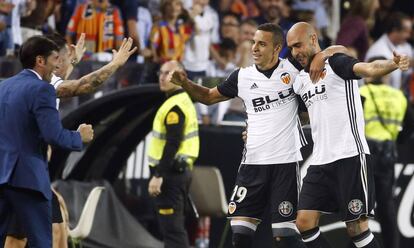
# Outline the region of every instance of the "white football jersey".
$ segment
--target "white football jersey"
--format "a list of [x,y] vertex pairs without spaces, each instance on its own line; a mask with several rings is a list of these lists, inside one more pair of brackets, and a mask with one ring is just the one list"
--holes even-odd
[[[55,91],[62,82],[63,82],[63,79],[59,77],[54,74],[52,74],[51,84],[55,89]],[[59,109],[60,99],[58,98],[56,98],[56,108]]]
[[353,72],[353,65],[358,61],[343,54],[338,54],[331,57],[325,64],[325,68],[323,74],[323,78],[315,84],[311,82],[309,74],[302,70],[296,78],[293,88],[296,93],[300,95],[308,110],[312,134],[314,145],[311,160],[311,165],[318,165],[330,163],[345,158],[351,157],[360,154],[369,154],[369,149],[365,138],[364,127],[364,119],[362,105],[357,80],[352,80],[352,78],[357,79]]
[[262,72],[257,69],[256,65],[240,69],[233,72],[225,81],[217,87],[220,93],[225,96],[232,97],[238,96],[243,100],[247,114],[247,139],[242,160],[243,164],[278,164],[294,162],[301,160],[300,148],[306,144],[297,112],[298,110],[298,101],[296,95],[293,91],[292,84],[299,72],[289,60],[281,58],[279,64],[267,71]]

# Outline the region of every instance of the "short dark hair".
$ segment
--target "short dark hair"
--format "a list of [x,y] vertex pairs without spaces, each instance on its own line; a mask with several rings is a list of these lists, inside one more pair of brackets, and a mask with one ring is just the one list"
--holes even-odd
[[284,35],[283,31],[279,25],[271,23],[266,23],[258,26],[257,30],[266,31],[266,32],[270,32],[273,34],[273,38],[274,44],[279,44],[282,46],[284,42]]
[[24,69],[31,69],[35,67],[36,61],[36,56],[42,56],[46,58],[51,55],[53,51],[59,52],[59,47],[51,40],[45,37],[41,36],[33,36],[23,43],[20,49],[19,53],[19,57],[21,62]]
[[54,32],[54,33],[46,35],[46,39],[47,38],[51,40],[58,46],[59,50],[60,50],[66,47],[67,42],[64,37],[60,34],[56,32]]
[[385,27],[385,33],[389,34],[390,33],[394,31],[401,31],[403,28],[403,23],[402,25],[403,20],[407,20],[405,19],[411,20],[409,16],[405,15],[404,13],[398,12],[393,12],[386,18]]

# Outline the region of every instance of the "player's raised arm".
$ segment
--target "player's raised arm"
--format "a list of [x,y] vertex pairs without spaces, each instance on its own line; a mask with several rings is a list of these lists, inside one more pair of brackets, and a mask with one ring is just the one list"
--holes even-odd
[[169,81],[175,84],[180,86],[190,95],[193,100],[198,101],[204,104],[209,105],[223,101],[227,100],[231,97],[223,96],[216,87],[211,89],[197,84],[188,79],[186,73],[181,70],[170,71],[169,77]]
[[336,53],[343,53],[348,55],[349,52],[347,48],[341,45],[332,45],[323,50],[315,55],[311,62],[309,70],[309,74],[311,79],[314,83],[318,81],[321,77],[324,69],[325,67],[325,61],[330,57]]
[[408,70],[409,66],[410,66],[410,62],[409,58],[405,55],[401,55],[394,52],[393,55],[394,55],[393,59],[385,60],[376,60],[369,63],[362,63],[364,62],[357,63],[353,66],[353,70],[356,75],[363,77],[375,77],[382,76],[391,72],[397,69],[401,69],[403,71]]
[[96,89],[102,85],[118,68],[125,64],[129,57],[136,52],[137,48],[136,47],[132,48],[133,40],[130,38],[126,39],[125,37],[119,51],[113,50],[113,60],[101,68],[93,72],[88,74],[77,80],[66,80],[61,84],[60,84],[56,90],[57,97],[60,98],[70,97],[93,93]]

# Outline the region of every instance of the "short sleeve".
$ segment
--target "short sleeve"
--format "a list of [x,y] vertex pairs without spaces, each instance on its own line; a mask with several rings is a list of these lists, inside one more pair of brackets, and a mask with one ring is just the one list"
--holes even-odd
[[238,78],[239,70],[241,69],[237,69],[230,74],[224,82],[220,83],[217,87],[218,91],[224,96],[232,98],[238,96]]
[[329,58],[329,63],[334,72],[340,77],[345,80],[356,79],[360,79],[360,77],[356,75],[355,74],[353,70],[354,65],[359,62],[358,60],[345,54],[341,53],[336,53],[338,54],[335,54]]

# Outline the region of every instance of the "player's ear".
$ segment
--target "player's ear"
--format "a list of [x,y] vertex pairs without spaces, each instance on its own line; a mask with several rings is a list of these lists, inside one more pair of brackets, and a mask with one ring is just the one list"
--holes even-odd
[[274,50],[274,54],[279,54],[281,51],[282,46],[279,44],[275,44]]
[[310,34],[310,38],[312,45],[316,45],[318,43],[318,39],[316,34],[312,34],[311,36]]

